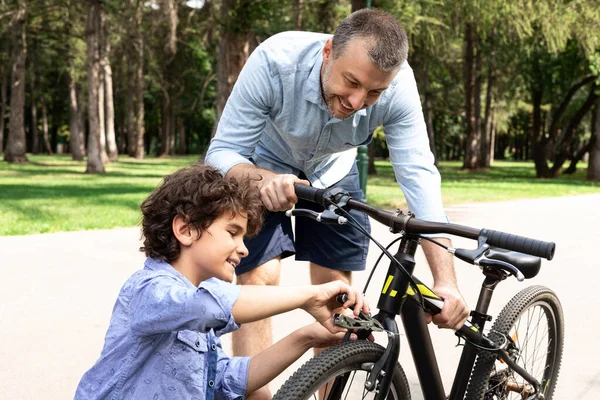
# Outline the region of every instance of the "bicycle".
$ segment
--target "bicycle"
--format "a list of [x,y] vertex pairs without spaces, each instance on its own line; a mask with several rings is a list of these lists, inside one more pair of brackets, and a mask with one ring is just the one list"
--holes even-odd
[[[384,254],[391,260],[377,305],[378,312],[373,316],[361,313],[357,319],[341,315],[335,315],[335,324],[349,329],[344,341],[325,350],[307,362],[286,381],[274,396],[274,400],[284,400],[319,398],[333,399],[362,398],[409,400],[410,392],[406,376],[398,360],[400,349],[400,336],[395,317],[400,314],[425,400],[492,399],[551,399],[555,388],[562,357],[564,322],[560,301],[550,289],[542,286],[530,286],[516,294],[504,307],[490,330],[484,333],[485,325],[493,318],[487,314],[494,290],[500,282],[512,275],[521,281],[535,277],[541,268],[541,257],[552,260],[556,244],[492,230],[475,228],[449,223],[438,223],[419,220],[410,213],[384,211],[354,199],[346,192],[338,188],[321,189],[295,184],[297,197],[323,205],[325,211],[318,213],[310,210],[296,209],[287,211],[287,216],[310,217],[322,223],[351,224],[365,233],[382,251],[366,282],[365,293],[378,264]],[[421,240],[429,240],[441,246],[446,246],[422,234],[448,234],[477,240],[477,249],[446,248],[451,254],[464,261],[479,266],[485,276],[476,306],[465,325],[454,333],[465,342],[450,394],[446,397],[423,310],[431,314],[439,314],[444,301],[413,275],[415,264],[414,256]],[[385,248],[352,219],[349,209],[365,213],[401,236]],[[385,347],[367,339],[372,332],[385,332],[387,343]],[[397,240],[401,240],[396,254],[392,256],[388,250]],[[349,341],[350,332],[355,332],[359,340]]]

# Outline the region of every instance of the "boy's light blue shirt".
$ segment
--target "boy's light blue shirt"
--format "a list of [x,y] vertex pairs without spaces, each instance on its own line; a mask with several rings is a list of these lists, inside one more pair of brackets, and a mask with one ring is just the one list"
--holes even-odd
[[356,147],[367,144],[372,140],[373,132],[379,125],[383,125],[392,164],[398,181],[405,195],[410,210],[419,218],[433,221],[448,222],[441,203],[440,176],[431,153],[415,78],[408,63],[404,63],[388,89],[384,91],[376,105],[359,111],[352,117],[342,121],[331,116],[322,98],[320,76],[323,47],[331,35],[303,32],[284,32],[271,37],[254,50],[240,74],[221,116],[216,135],[211,142],[205,162],[220,169],[224,173],[239,163],[251,164],[280,173],[298,174],[304,172],[313,186],[323,188],[333,185],[348,173],[356,159]]
[[246,391],[249,357],[229,357],[222,350],[219,336],[239,328],[231,314],[232,308],[240,293],[240,287],[214,278],[203,282],[197,287],[166,262],[149,258],[145,261],[145,268],[131,276],[123,286],[115,304],[101,356],[94,366],[83,376],[75,395],[75,400],[102,399],[147,399],[151,400],[198,399],[243,399]]

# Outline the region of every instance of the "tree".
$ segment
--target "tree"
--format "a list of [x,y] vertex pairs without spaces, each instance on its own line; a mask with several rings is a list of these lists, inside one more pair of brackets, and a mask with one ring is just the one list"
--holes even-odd
[[100,8],[100,27],[101,55],[100,64],[103,86],[99,89],[104,92],[104,118],[105,124],[106,146],[109,161],[116,161],[118,158],[118,152],[116,144],[114,113],[113,86],[112,70],[110,62],[111,47],[110,38],[110,25],[107,17],[107,13],[104,8]]
[[587,179],[590,181],[600,181],[600,101],[596,101],[592,115],[592,135],[590,139],[589,160]]
[[106,172],[101,157],[101,147],[100,142],[101,138],[99,109],[100,67],[99,39],[100,19],[100,5],[98,0],[88,0],[88,14],[86,24],[87,64],[88,74],[88,112],[89,126],[88,143],[87,147],[88,151],[88,156],[86,173],[94,174]]
[[26,142],[24,124],[25,92],[25,68],[27,52],[26,32],[27,5],[25,0],[18,0],[17,7],[11,20],[12,42],[12,66],[11,89],[10,108],[9,131],[6,148],[4,155],[4,160],[10,162],[28,162],[26,155]]
[[[249,55],[249,41],[250,37],[251,21],[249,17],[253,3],[248,0],[223,0],[221,4],[220,16],[221,20],[221,31],[218,54],[217,69],[217,118],[215,124],[218,123],[224,107],[239,74]],[[216,127],[212,130],[216,132]]]
[[143,0],[130,0],[135,2],[135,18],[134,16],[135,36],[134,41],[136,66],[135,73],[135,105],[136,109],[135,116],[135,128],[134,143],[135,153],[134,157],[137,159],[142,159],[145,153],[144,142],[144,117],[145,113],[144,104],[144,75],[143,71],[144,63],[144,43],[142,22],[143,20]]

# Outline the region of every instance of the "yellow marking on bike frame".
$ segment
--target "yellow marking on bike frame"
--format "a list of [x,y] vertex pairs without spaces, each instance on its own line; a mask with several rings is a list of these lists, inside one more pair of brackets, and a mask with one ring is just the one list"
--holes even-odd
[[390,293],[390,297],[395,297],[397,295],[397,291],[396,290],[392,290]]
[[390,285],[394,278],[394,276],[393,275],[389,275],[384,286],[383,291],[382,289],[382,294],[386,294],[387,291]]
[[[438,296],[423,284],[417,284],[417,288],[418,288],[420,293],[425,296],[436,299],[440,299],[440,297]],[[415,293],[411,286],[409,286],[406,291],[406,295],[413,296],[415,295]]]

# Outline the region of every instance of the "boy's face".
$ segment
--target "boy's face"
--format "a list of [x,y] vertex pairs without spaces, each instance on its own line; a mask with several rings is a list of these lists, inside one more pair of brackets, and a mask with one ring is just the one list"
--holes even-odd
[[240,214],[236,214],[233,218],[229,213],[225,213],[218,218],[207,228],[202,232],[200,238],[193,242],[191,258],[195,268],[200,275],[201,281],[214,277],[229,282],[233,281],[235,267],[239,264],[242,258],[248,255],[248,250],[244,244],[243,240],[247,229],[247,218]]

